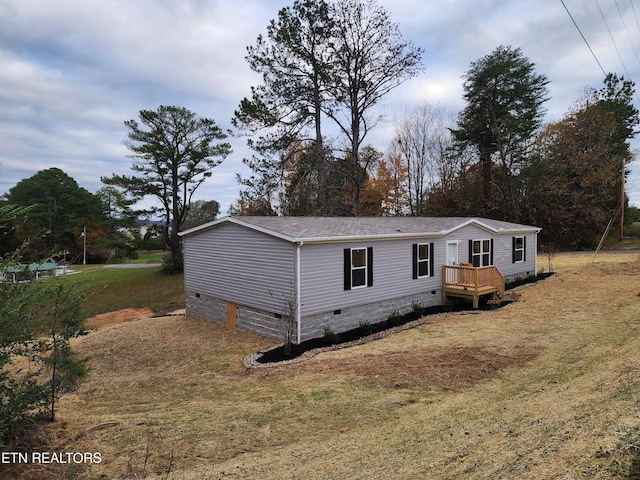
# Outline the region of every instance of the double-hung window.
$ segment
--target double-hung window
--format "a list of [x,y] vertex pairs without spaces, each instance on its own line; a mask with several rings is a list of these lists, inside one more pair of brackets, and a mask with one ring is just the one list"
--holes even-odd
[[492,240],[488,239],[481,240],[470,240],[470,263],[475,267],[482,267],[492,265]]
[[365,248],[348,248],[344,250],[344,289],[348,290],[372,286],[373,284],[373,247],[367,247]]
[[415,279],[425,277],[429,277],[434,275],[434,243],[424,243],[422,244],[413,244],[413,278]]
[[366,248],[362,248],[358,249],[351,249],[351,288],[366,287],[367,271],[367,252]]
[[512,263],[517,263],[526,261],[526,239],[523,235],[518,237],[513,237]]

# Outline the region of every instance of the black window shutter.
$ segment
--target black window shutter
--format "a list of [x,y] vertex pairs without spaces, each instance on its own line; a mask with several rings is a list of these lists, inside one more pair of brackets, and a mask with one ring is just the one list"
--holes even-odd
[[492,238],[490,241],[490,265],[492,265],[494,264],[493,251],[494,241]]
[[418,244],[413,244],[412,247],[412,257],[413,261],[412,270],[412,278],[417,280],[418,276]]
[[526,261],[526,236],[523,236],[523,261],[527,262]]
[[512,237],[512,263],[516,263],[516,247],[517,237]]
[[468,263],[473,264],[473,240],[469,240],[469,248],[468,259]]
[[347,247],[344,251],[344,290],[351,290],[351,249]]
[[430,243],[430,255],[429,259],[430,265],[430,276],[434,276],[435,274],[434,270],[435,266],[434,257],[434,243]]
[[367,250],[367,286],[372,286],[373,284],[373,247],[368,247]]

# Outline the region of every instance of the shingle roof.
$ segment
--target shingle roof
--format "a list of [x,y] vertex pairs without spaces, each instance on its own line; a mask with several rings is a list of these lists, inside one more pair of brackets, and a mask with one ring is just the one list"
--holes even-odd
[[419,236],[440,236],[469,224],[474,224],[479,227],[495,233],[532,233],[540,230],[536,227],[477,217],[307,217],[242,216],[238,217],[226,217],[180,233],[185,236],[229,222],[245,226],[292,241],[319,241],[344,240],[358,238],[381,238]]

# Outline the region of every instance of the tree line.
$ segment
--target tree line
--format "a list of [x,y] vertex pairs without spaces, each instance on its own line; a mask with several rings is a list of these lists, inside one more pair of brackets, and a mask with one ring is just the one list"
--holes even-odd
[[[21,180],[0,201],[0,208],[14,208],[17,214],[6,218],[0,226],[0,255],[8,255],[19,251],[21,260],[28,262],[38,262],[53,256],[58,262],[81,263],[84,257],[90,263],[118,262],[128,258],[135,258],[139,250],[161,250],[167,248],[163,235],[165,224],[150,220],[156,215],[155,209],[134,209],[135,204],[139,198],[108,184],[93,194],[82,187],[71,177],[59,168],[54,167],[40,171],[31,177]],[[198,225],[216,217],[219,213],[220,206],[216,200],[198,200],[189,204],[189,212],[181,221],[181,227],[186,228]]]
[[136,250],[146,239],[137,237],[135,219],[143,212],[132,210],[138,199],[155,196],[159,206],[146,214],[162,216],[161,243],[171,252],[166,270],[181,271],[181,248],[177,233],[189,225],[215,218],[217,202],[203,206],[191,201],[196,190],[231,152],[228,135],[245,135],[254,155],[244,160],[253,174],[238,179],[242,191],[228,213],[240,215],[384,215],[481,216],[540,226],[542,243],[557,248],[589,248],[615,213],[624,209],[626,201],[620,202],[623,180],[634,155],[628,141],[638,133],[638,111],[633,105],[635,83],[613,74],[606,75],[602,89],[589,88],[561,120],[544,125],[549,81],[519,49],[504,45],[472,63],[463,78],[464,107],[459,113],[426,102],[409,109],[395,120],[393,140],[381,151],[366,142],[370,133],[382,120],[379,107],[386,94],[424,71],[423,50],[404,40],[388,12],[371,0],[296,0],[291,6],[282,8],[253,45],[247,47],[246,62],[262,79],[239,104],[232,119],[236,132],[225,131],[211,118],[203,118],[183,107],[169,106],[140,111],[138,118],[126,121],[133,174],[103,177],[105,187],[92,195],[58,169],[45,170],[13,187],[3,201],[17,205],[35,205],[27,225],[16,225],[1,247],[6,252],[28,240],[27,256],[35,257],[54,250],[72,252],[77,259],[82,243],[94,259]]
[[[463,78],[464,109],[456,113],[428,103],[416,106],[395,120],[393,139],[382,153],[364,142],[364,136],[378,122],[373,109],[386,93],[421,71],[421,50],[401,41],[397,27],[372,3],[306,0],[282,9],[253,47],[248,47],[247,61],[253,70],[262,75],[262,83],[252,88],[252,96],[243,100],[235,113],[234,125],[255,135],[248,141],[256,155],[245,161],[254,175],[239,179],[245,190],[231,211],[236,214],[281,215],[388,215],[483,216],[542,227],[541,242],[551,248],[592,248],[610,219],[627,206],[621,194],[628,166],[634,157],[628,142],[638,133],[638,111],[633,105],[635,83],[613,74],[606,75],[602,89],[589,88],[560,121],[543,124],[549,93],[547,76],[536,72],[535,66],[520,49],[502,45],[471,64]],[[324,133],[327,122],[337,128],[330,141]],[[354,68],[359,59],[371,66],[371,70]],[[366,36],[369,49],[358,43]],[[372,57],[359,57],[363,49]],[[367,34],[358,29],[367,24]]]

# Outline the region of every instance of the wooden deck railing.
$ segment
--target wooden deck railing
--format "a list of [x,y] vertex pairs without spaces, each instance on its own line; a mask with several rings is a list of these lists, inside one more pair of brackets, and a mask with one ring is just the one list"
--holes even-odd
[[505,290],[505,284],[504,277],[495,266],[475,267],[469,264],[455,265],[443,265],[443,287],[451,287],[467,291],[471,294],[493,289],[499,298],[503,298]]
[[504,299],[505,289],[505,281],[504,277],[496,267],[492,265],[492,280],[497,289],[497,294],[500,299]]

